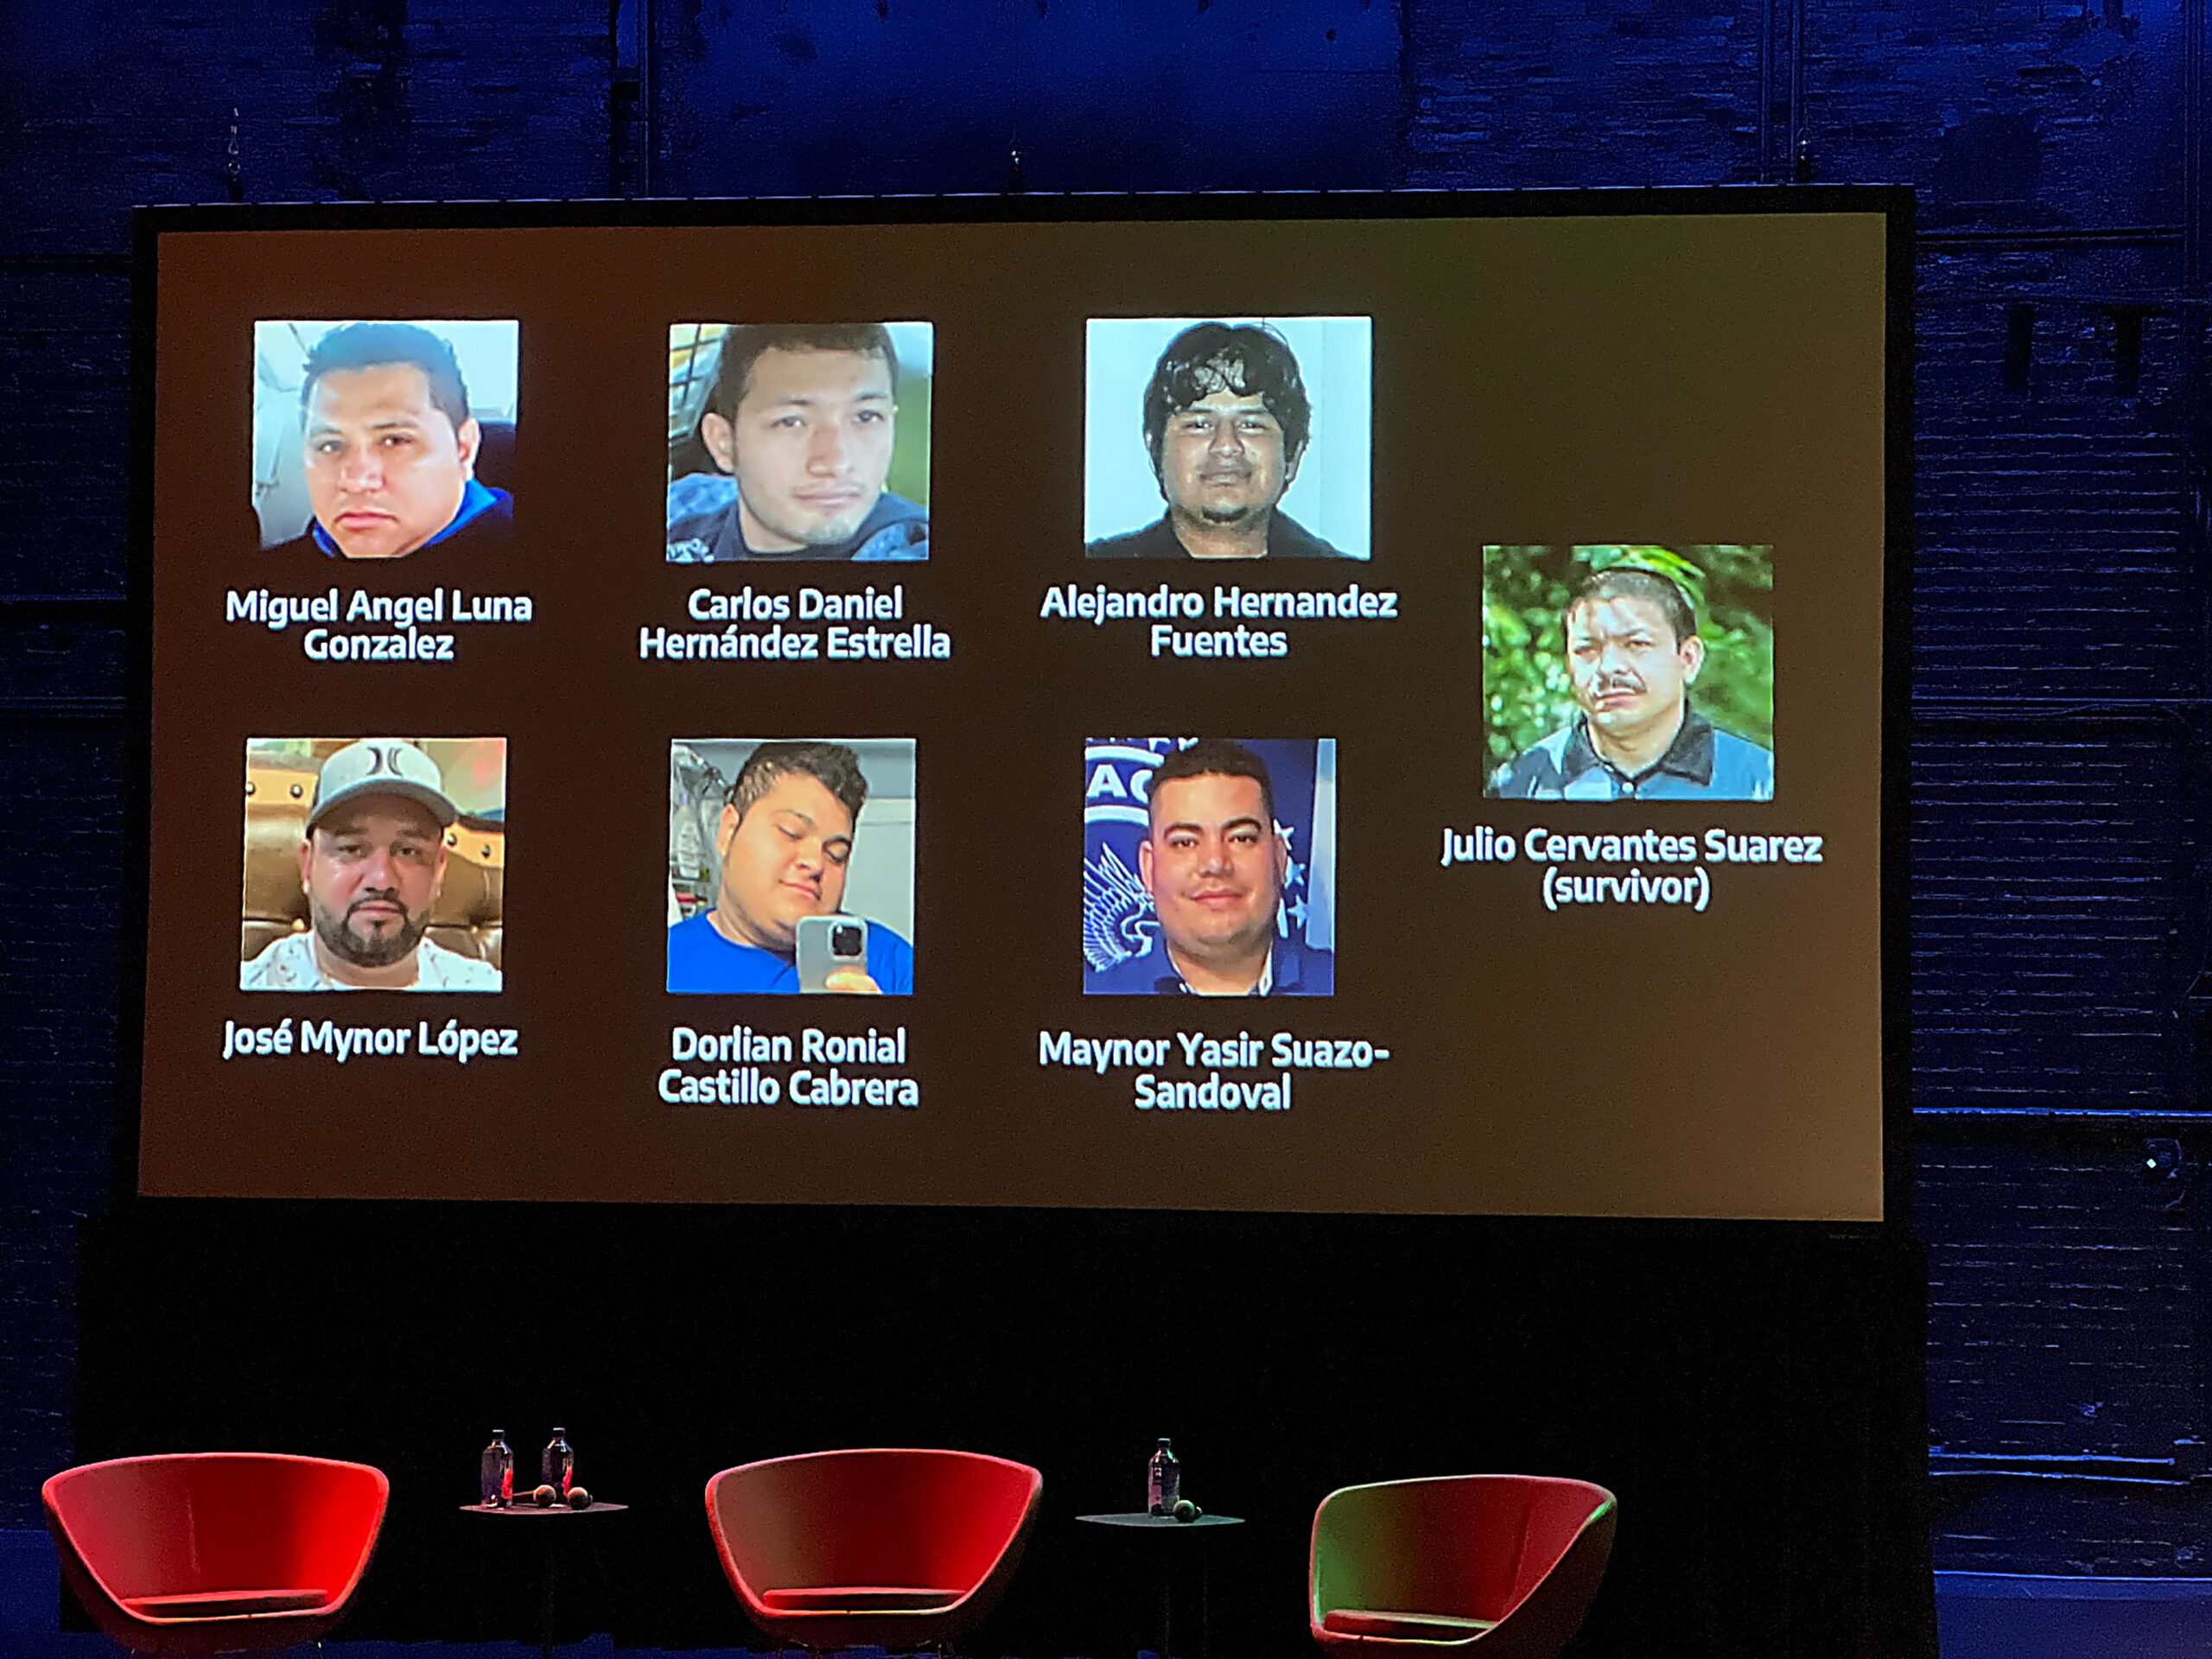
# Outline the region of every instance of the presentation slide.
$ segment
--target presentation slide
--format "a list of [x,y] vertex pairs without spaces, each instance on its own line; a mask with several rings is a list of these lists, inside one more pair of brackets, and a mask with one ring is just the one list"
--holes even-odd
[[161,210],[148,241],[150,483],[141,553],[149,708],[138,1188],[147,1195],[1016,1206],[1877,1221],[1884,1217],[1883,782],[1890,197],[1836,192],[1626,204],[1377,201],[1270,216],[1263,204],[995,213],[985,203],[777,209],[770,223],[599,222],[569,210]]

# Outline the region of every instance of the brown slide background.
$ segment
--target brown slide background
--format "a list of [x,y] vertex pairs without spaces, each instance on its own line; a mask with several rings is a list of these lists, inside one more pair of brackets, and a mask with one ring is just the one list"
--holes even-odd
[[[139,1185],[148,1194],[898,1203],[1878,1219],[1882,1207],[1879,878],[1885,226],[1860,213],[1452,219],[168,233],[160,243],[155,489],[152,800]],[[1487,804],[1482,798],[1479,589],[1484,543],[1766,541],[1775,545],[1778,801],[1764,804]],[[1091,316],[1303,314],[1374,317],[1374,557],[1338,566],[1088,565],[1082,556],[1084,322]],[[244,740],[299,732],[509,737],[504,995],[276,997],[236,991]],[[1164,731],[1338,739],[1338,995],[1329,1000],[1086,999],[1081,993],[1079,751],[1087,734]],[[698,731],[898,735],[918,741],[917,995],[911,999],[670,997],[663,987],[669,738]],[[930,320],[936,327],[931,563],[896,566],[671,567],[664,559],[667,326],[696,317]],[[252,322],[258,317],[519,318],[518,548],[499,558],[429,550],[387,570],[284,564],[251,548],[248,496]],[[1535,867],[1439,868],[1443,828],[1821,833],[1827,861],[1817,868],[1714,867],[1712,907],[1545,912]],[[673,1024],[776,1031],[907,1027],[919,1109],[671,1107],[656,1095]],[[639,626],[684,626],[687,593],[906,586],[907,613],[953,635],[947,663],[642,662]],[[1370,1072],[1301,1072],[1289,1113],[1138,1112],[1128,1078],[1038,1066],[1040,1030],[1090,1036],[1250,1033],[1368,1039],[1395,1057]],[[1401,621],[1292,623],[1282,661],[1154,662],[1141,626],[1039,620],[1048,584],[1146,588],[1177,585],[1396,589]],[[222,620],[229,589],[315,592],[341,588],[531,594],[537,622],[463,629],[455,664],[314,664],[287,633]],[[353,1024],[488,1023],[520,1031],[519,1059],[220,1058],[225,1025],[289,1016]]]

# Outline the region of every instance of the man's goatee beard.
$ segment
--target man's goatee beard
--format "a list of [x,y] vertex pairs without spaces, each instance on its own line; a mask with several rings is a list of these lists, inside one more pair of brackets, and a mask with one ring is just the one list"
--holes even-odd
[[417,949],[428,925],[408,917],[388,940],[370,944],[350,932],[342,918],[334,921],[326,917],[317,917],[315,932],[330,953],[356,968],[378,969],[395,965]]

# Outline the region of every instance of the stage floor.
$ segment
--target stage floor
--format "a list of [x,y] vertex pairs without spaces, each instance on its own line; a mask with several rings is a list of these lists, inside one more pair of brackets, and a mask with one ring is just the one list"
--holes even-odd
[[[2087,1579],[1941,1572],[1935,1576],[1942,1659],[2199,1659],[2212,1648],[2212,1579]],[[58,1575],[50,1542],[43,1530],[0,1529],[0,1648],[12,1659],[117,1659],[118,1649],[99,1634],[63,1633],[58,1626]],[[519,1641],[475,1643],[347,1641],[342,1636],[326,1643],[323,1659],[531,1659],[537,1645]],[[766,1659],[760,1651],[739,1648],[671,1650],[621,1647],[603,1634],[557,1649],[563,1659]],[[990,1655],[988,1627],[972,1652]]]

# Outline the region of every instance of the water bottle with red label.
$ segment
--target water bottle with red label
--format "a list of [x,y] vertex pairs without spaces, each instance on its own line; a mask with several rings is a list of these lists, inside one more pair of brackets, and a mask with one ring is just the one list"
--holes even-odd
[[1155,1517],[1173,1515],[1179,1497],[1180,1475],[1179,1464],[1172,1451],[1168,1439],[1161,1437],[1147,1464],[1147,1513]]
[[555,1489],[560,1501],[566,1501],[572,1484],[574,1469],[574,1453],[565,1437],[565,1429],[556,1426],[541,1457],[541,1482]]
[[480,1463],[480,1498],[483,1507],[506,1507],[512,1503],[513,1459],[512,1451],[504,1438],[504,1429],[495,1429],[491,1441],[482,1452]]

